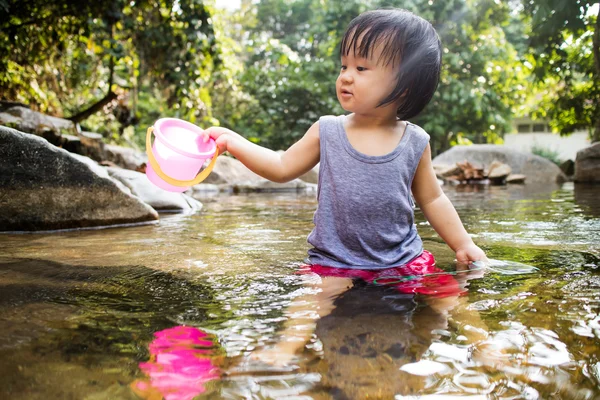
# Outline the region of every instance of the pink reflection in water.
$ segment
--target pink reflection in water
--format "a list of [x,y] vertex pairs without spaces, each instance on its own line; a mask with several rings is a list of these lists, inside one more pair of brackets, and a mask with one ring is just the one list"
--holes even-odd
[[204,384],[209,381],[220,378],[219,369],[215,364],[215,344],[207,334],[201,330],[193,327],[179,326],[167,329],[155,333],[155,339],[149,346],[150,360],[139,364],[140,369],[149,377],[149,381],[137,381],[132,384],[132,388],[136,394],[146,399],[185,400],[191,400],[196,396],[205,392]]

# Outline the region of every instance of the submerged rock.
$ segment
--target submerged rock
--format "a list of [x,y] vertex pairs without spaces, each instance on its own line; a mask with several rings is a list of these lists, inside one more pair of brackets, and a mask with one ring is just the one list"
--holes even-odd
[[0,126],[0,231],[34,231],[94,227],[155,221],[159,218],[157,212],[138,198],[131,194],[131,190],[109,176],[106,170],[91,160],[81,156],[78,157],[49,143],[44,139],[37,136]]

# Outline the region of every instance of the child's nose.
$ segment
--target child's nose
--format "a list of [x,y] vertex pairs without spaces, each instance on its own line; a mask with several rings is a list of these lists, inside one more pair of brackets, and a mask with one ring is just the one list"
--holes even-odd
[[353,78],[352,74],[348,71],[342,71],[340,75],[340,78],[343,83],[352,83],[353,79]]

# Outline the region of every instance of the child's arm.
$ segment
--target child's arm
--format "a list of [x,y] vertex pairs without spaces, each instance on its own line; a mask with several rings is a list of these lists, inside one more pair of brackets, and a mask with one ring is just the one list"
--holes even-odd
[[465,263],[481,260],[487,260],[485,254],[479,247],[475,245],[471,238],[464,228],[460,219],[455,209],[438,184],[436,176],[432,166],[431,157],[431,150],[428,144],[418,165],[413,181],[412,188],[413,194],[417,203],[427,219],[435,230],[446,243],[455,251],[458,262]]
[[214,139],[221,152],[228,151],[253,172],[271,181],[282,183],[292,180],[302,175],[310,170],[319,162],[320,156],[319,133],[319,125],[316,121],[302,138],[281,155],[274,151],[260,146],[249,141],[238,134],[226,128],[212,127],[203,132],[208,136]]

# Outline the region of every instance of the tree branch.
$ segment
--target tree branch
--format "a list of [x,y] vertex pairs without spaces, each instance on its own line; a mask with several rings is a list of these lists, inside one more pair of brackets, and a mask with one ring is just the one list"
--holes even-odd
[[77,123],[86,119],[101,109],[106,105],[118,97],[116,93],[109,91],[103,98],[85,110],[80,112],[73,116],[67,119]]
[[109,69],[110,73],[109,77],[108,92],[103,98],[86,109],[76,114],[68,119],[74,122],[74,123],[78,123],[86,119],[101,109],[106,105],[118,97],[118,95],[112,91],[113,78],[114,72],[114,58],[110,55],[110,62]]
[[37,24],[40,22],[45,21],[53,17],[51,14],[50,16],[39,18],[32,19],[18,24],[10,24],[10,23],[6,26],[0,27],[0,31],[8,31],[11,29],[17,29],[26,26],[30,25]]

